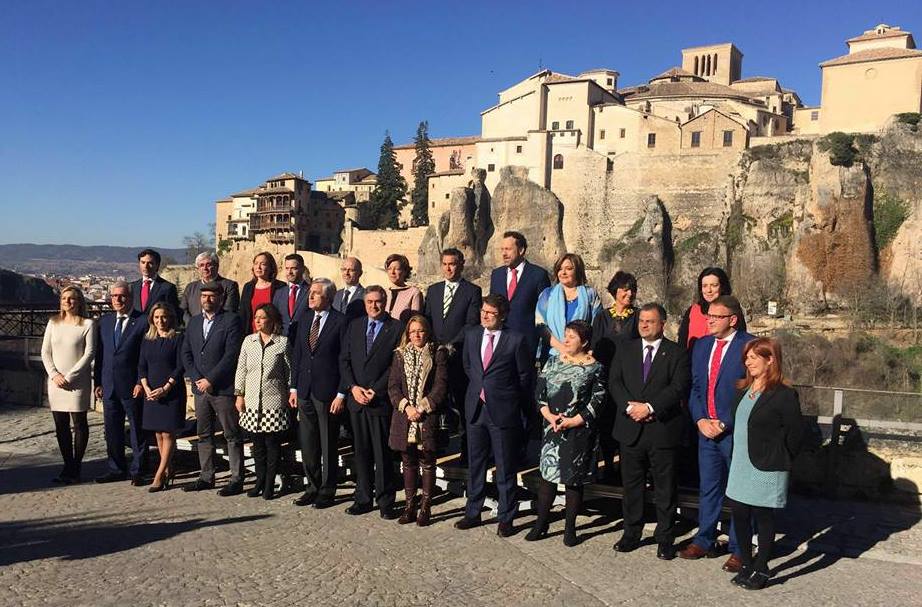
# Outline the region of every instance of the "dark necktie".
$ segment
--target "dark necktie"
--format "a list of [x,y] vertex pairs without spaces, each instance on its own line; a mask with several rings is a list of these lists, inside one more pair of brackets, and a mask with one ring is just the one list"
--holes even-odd
[[340,312],[345,313],[349,303],[351,292],[349,289],[344,289],[343,295],[341,303],[341,307]]
[[114,343],[116,347],[119,345],[122,335],[123,329],[123,325],[125,318],[124,316],[118,316],[116,322],[114,334]]
[[[494,352],[494,340],[495,334],[491,332],[487,334],[488,340],[484,349],[482,361],[483,370],[486,371],[492,359]],[[482,388],[479,396],[481,401],[485,402],[485,390]]]
[[649,376],[650,371],[652,367],[652,357],[653,347],[654,346],[650,345],[645,346],[646,353],[643,362],[643,380],[645,384]]
[[368,331],[366,335],[366,354],[370,353],[375,337],[375,327],[377,321],[369,320]]
[[319,338],[320,326],[320,315],[316,313],[310,330],[309,337],[309,345],[311,352],[315,352]]

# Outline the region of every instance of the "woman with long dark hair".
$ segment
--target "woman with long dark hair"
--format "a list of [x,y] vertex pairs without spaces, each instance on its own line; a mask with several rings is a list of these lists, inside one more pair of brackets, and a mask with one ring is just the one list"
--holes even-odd
[[241,295],[240,306],[238,312],[243,322],[244,332],[257,332],[254,320],[255,312],[262,305],[272,303],[276,292],[281,289],[285,288],[285,283],[277,279],[278,269],[277,262],[270,252],[262,252],[254,256],[252,267],[253,278],[244,284]]
[[[718,267],[707,267],[698,275],[695,301],[683,314],[678,333],[678,343],[690,353],[697,339],[708,334],[707,321],[707,314],[710,303],[722,295],[732,295],[732,289],[729,277],[723,269]],[[736,327],[737,331],[746,331],[745,318],[740,315]]]

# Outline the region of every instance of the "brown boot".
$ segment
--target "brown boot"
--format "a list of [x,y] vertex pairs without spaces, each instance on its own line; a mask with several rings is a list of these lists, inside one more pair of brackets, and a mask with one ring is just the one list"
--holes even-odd
[[417,521],[417,503],[415,491],[412,494],[410,491],[406,491],[406,505],[404,510],[398,520],[398,524],[405,525]]
[[416,520],[417,525],[421,527],[428,526],[430,521],[431,501],[435,486],[435,472],[434,467],[427,469],[425,466],[422,470],[422,497],[421,497],[419,514]]

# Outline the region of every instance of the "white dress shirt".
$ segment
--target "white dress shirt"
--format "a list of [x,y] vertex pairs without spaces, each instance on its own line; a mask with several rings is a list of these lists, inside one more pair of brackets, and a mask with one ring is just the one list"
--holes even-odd
[[519,265],[514,268],[507,268],[506,275],[507,273],[506,280],[507,293],[511,280],[511,270],[515,269],[517,281],[517,285],[522,279],[524,267],[526,262],[523,260]]
[[493,341],[493,350],[494,356],[502,331],[502,329],[495,330],[491,331],[484,328],[481,347],[480,351],[481,357],[481,361],[483,361],[484,356],[488,342],[489,342],[488,337],[491,333],[494,336]]

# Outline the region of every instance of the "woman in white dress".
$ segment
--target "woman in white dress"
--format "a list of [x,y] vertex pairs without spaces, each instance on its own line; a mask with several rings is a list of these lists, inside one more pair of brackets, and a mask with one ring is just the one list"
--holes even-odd
[[44,336],[42,348],[42,360],[48,376],[48,399],[54,420],[57,439],[64,462],[63,471],[52,481],[68,484],[80,481],[81,465],[88,441],[87,413],[92,400],[91,365],[96,349],[94,323],[88,316],[86,301],[81,289],[69,285],[60,292],[60,312],[49,320]]

